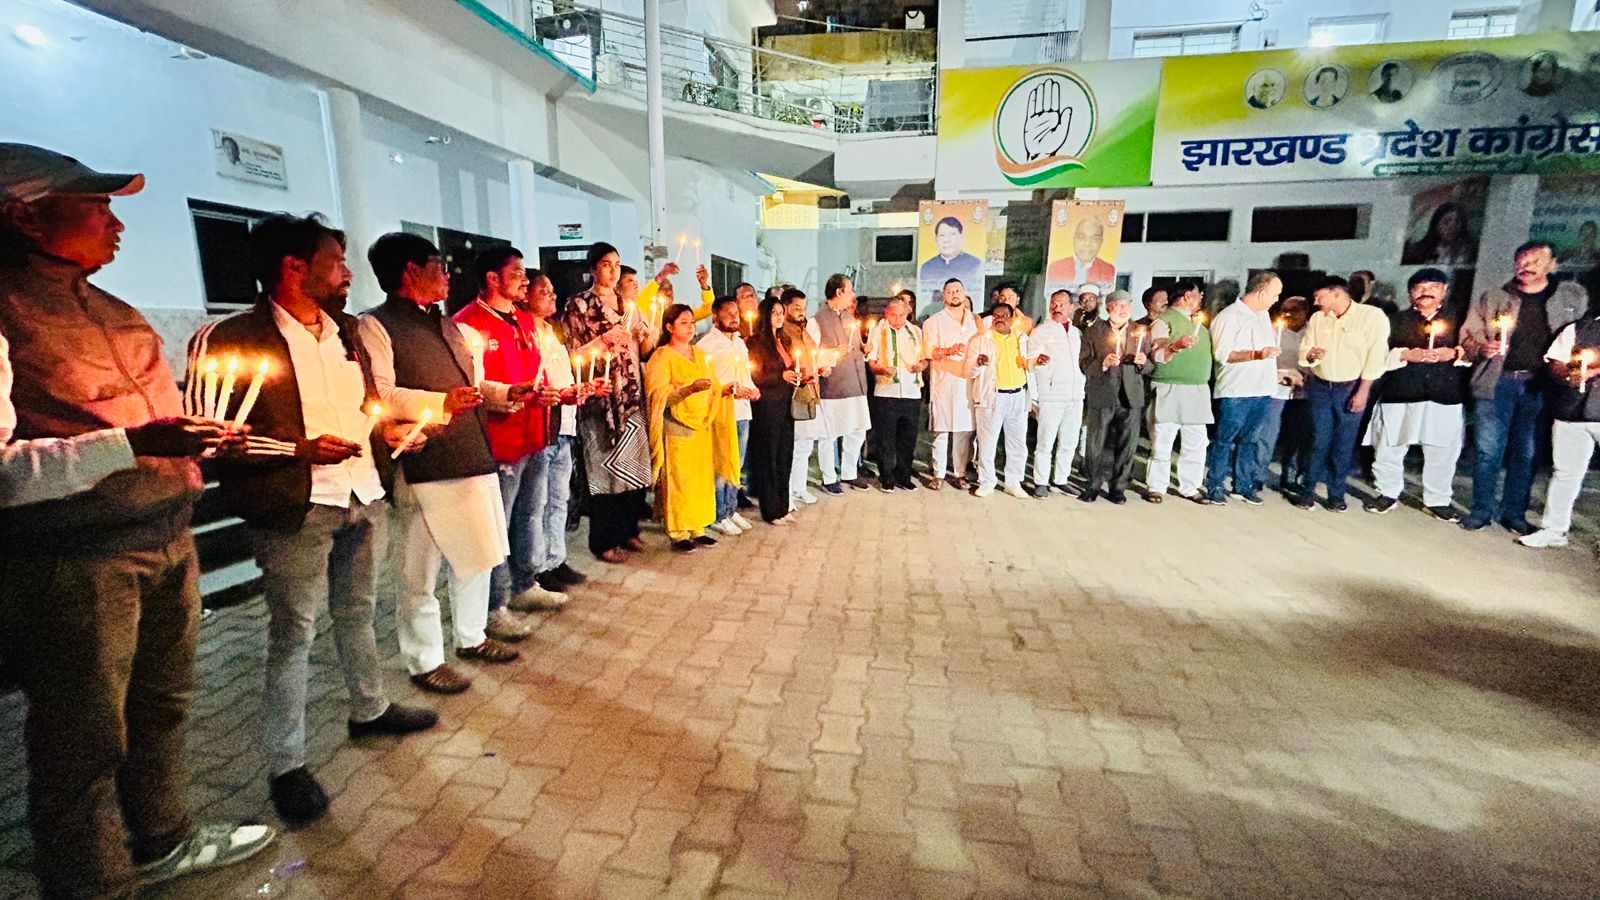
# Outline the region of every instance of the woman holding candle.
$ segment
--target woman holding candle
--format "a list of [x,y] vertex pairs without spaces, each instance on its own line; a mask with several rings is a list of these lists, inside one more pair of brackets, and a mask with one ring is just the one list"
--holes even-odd
[[663,521],[674,551],[685,552],[717,543],[704,532],[715,520],[716,505],[715,478],[735,483],[739,464],[733,398],[738,383],[720,383],[714,376],[708,354],[693,345],[694,322],[691,308],[676,303],[663,312],[664,335],[661,344],[651,358],[645,372],[656,511]]
[[761,395],[751,403],[752,416],[749,443],[751,486],[763,519],[769,524],[786,525],[792,522],[789,482],[792,466],[794,442],[794,422],[791,408],[793,389],[802,381],[790,336],[784,332],[785,308],[782,299],[769,298],[760,304],[757,327],[748,342],[751,380]]

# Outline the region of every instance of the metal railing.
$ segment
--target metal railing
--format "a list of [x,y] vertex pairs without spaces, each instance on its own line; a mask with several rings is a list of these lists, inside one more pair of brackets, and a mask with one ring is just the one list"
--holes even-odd
[[[663,97],[758,119],[820,128],[837,133],[930,132],[934,131],[936,71],[932,64],[870,68],[832,64],[755,46],[719,39],[677,27],[662,26]],[[572,69],[593,79],[601,89],[612,89],[643,97],[645,82],[643,20],[620,13],[551,0],[530,0],[533,24],[531,38]]]

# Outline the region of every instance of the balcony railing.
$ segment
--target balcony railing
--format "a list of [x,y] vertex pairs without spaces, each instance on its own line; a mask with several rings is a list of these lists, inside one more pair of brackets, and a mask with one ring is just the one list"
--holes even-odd
[[[936,72],[932,63],[879,67],[841,66],[663,25],[661,29],[663,97],[758,119],[814,127],[838,133],[889,132],[931,133],[934,129]],[[643,19],[582,5],[532,0],[532,40],[577,72],[592,78],[601,89],[612,89],[643,97],[645,84]]]

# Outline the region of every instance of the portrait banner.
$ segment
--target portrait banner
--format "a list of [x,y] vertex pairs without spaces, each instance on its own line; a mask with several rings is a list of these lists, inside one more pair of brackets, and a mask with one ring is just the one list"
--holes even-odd
[[1061,288],[1076,292],[1082,284],[1097,285],[1102,297],[1116,286],[1116,261],[1124,215],[1124,201],[1081,201],[1055,200],[1052,205],[1045,282],[1046,296]]
[[1600,178],[1541,178],[1533,210],[1530,238],[1549,241],[1555,249],[1557,260],[1563,269],[1581,272],[1600,264]]
[[284,152],[281,147],[233,133],[212,129],[212,137],[214,158],[217,174],[227,177],[283,189],[288,187]]
[[968,294],[982,297],[987,255],[989,223],[988,202],[981,201],[920,201],[918,214],[917,271],[917,290],[924,297],[938,297],[946,281],[952,278],[961,280]]
[[1475,265],[1488,191],[1488,177],[1478,176],[1419,192],[1413,196],[1400,262],[1404,265],[1425,265],[1450,269]]

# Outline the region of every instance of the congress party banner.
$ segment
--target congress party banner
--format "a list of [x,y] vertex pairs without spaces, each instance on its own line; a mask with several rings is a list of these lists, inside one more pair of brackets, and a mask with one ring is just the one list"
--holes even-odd
[[1553,173],[1600,169],[1600,34],[1550,32],[1467,43],[1448,41],[1179,57],[1165,60],[1151,173],[1156,184],[1229,183],[1442,174]]
[[1530,237],[1549,241],[1555,248],[1558,261],[1563,269],[1582,271],[1600,264],[1600,178],[1590,177],[1541,178],[1533,210]]
[[1150,153],[1161,73],[1161,60],[1125,60],[1107,63],[940,70],[936,189],[942,193],[1001,189],[1147,185],[1150,179]]
[[917,254],[918,264],[917,288],[922,297],[938,296],[947,280],[954,277],[961,280],[968,294],[981,297],[983,293],[990,223],[987,201],[919,201]]
[[1060,289],[1076,291],[1084,283],[1098,286],[1102,297],[1115,286],[1117,256],[1124,213],[1124,201],[1081,201],[1055,200],[1052,205],[1050,233],[1045,281],[1046,295]]

